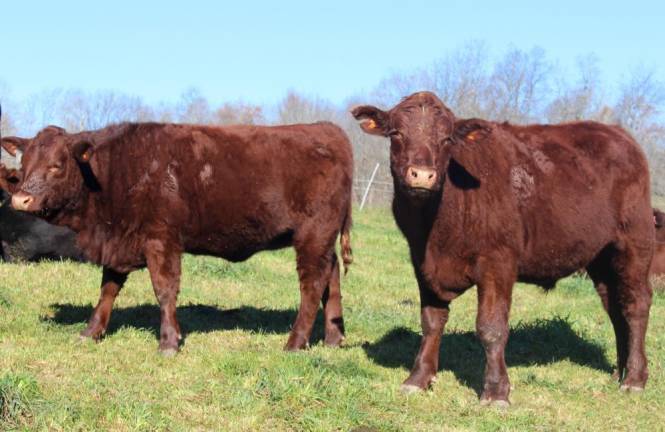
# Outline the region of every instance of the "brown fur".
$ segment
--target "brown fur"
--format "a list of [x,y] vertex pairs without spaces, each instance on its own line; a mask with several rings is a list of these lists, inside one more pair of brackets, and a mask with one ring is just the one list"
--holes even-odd
[[[553,286],[555,281],[585,266],[610,316],[616,332],[619,377],[623,378],[623,389],[642,389],[648,377],[644,341],[652,293],[647,278],[653,247],[654,232],[650,203],[650,184],[646,159],[638,144],[621,128],[592,122],[520,126],[477,120],[458,120],[433,93],[422,92],[409,96],[387,113],[369,105],[352,110],[366,132],[391,137],[391,169],[395,185],[394,216],[409,245],[421,297],[422,344],[410,377],[406,380],[404,389],[427,388],[437,375],[440,337],[448,318],[450,302],[472,286],[478,285],[477,333],[485,349],[487,361],[482,398],[483,403],[507,404],[510,387],[504,357],[513,284],[517,281]],[[412,166],[437,172],[437,181],[429,188],[412,188],[407,174]]]
[[232,261],[245,260],[258,251],[292,246],[296,249],[301,298],[300,310],[286,346],[290,350],[307,347],[319,302],[323,300],[325,320],[325,343],[336,346],[344,339],[338,264],[334,243],[340,233],[344,267],[351,262],[349,232],[351,221],[352,152],[349,140],[341,129],[330,123],[276,127],[232,126],[224,128],[173,124],[124,124],[72,135],[57,127],[47,127],[24,147],[22,178],[12,199],[13,206],[39,215],[52,223],[68,226],[78,233],[78,243],[88,258],[104,267],[100,300],[83,335],[97,339],[105,333],[113,303],[129,272],[147,266],[161,310],[161,350],[168,353],[177,350],[181,336],[175,313],[181,271],[180,259],[183,252],[217,256]]

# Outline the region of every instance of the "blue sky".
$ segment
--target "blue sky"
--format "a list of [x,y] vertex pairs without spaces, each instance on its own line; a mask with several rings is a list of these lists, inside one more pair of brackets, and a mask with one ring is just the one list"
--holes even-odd
[[87,90],[116,90],[143,97],[147,102],[175,101],[186,88],[196,87],[213,102],[243,100],[256,103],[275,103],[290,89],[331,99],[337,103],[359,92],[370,89],[393,71],[407,71],[427,64],[471,40],[485,41],[496,56],[512,46],[528,50],[537,45],[545,49],[549,58],[571,68],[577,56],[592,52],[596,54],[605,79],[613,83],[639,65],[655,69],[661,82],[665,76],[665,2],[661,1],[476,1],[337,1],[320,4],[310,1],[176,1],[35,1],[23,0],[0,3],[0,78],[18,99],[47,88],[81,88]]

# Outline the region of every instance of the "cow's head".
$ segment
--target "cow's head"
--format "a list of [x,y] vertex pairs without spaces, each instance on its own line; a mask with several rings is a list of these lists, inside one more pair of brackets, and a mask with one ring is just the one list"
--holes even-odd
[[397,105],[388,111],[367,105],[354,108],[351,113],[356,119],[361,121],[360,126],[367,133],[387,137],[391,140],[390,162],[392,174],[398,186],[412,197],[426,197],[441,191],[447,168],[450,161],[452,148],[455,144],[455,116],[442,102],[437,96],[429,92],[419,92],[405,98]]
[[[12,198],[12,206],[18,210],[34,213],[46,219],[51,219],[62,209],[75,205],[77,200],[85,186],[84,177],[84,169],[88,164],[93,151],[91,143],[80,136],[67,134],[62,128],[50,126],[40,131],[37,136],[18,147],[23,153],[21,164],[20,178]],[[3,140],[3,147],[12,154],[12,143],[6,145]]]

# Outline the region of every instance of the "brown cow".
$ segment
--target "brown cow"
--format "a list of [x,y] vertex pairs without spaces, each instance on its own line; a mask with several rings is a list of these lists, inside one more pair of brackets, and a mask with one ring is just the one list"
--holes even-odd
[[234,261],[245,260],[256,252],[293,245],[296,250],[301,299],[300,308],[285,349],[292,350],[305,348],[308,344],[319,302],[323,302],[325,322],[325,344],[336,346],[342,342],[344,332],[342,316],[339,268],[334,243],[340,232],[342,257],[346,269],[351,260],[349,233],[351,220],[352,152],[349,140],[340,128],[330,123],[273,127],[236,126],[222,127],[147,123],[114,125],[95,131],[72,134],[53,126],[45,128],[23,148],[21,179],[12,198],[12,205],[17,209],[35,214],[54,224],[68,226],[77,233],[78,244],[90,260],[103,266],[101,297],[82,336],[98,340],[106,330],[114,300],[130,272],[147,266],[161,311],[160,350],[167,355],[177,352],[181,335],[176,316],[176,298],[179,291],[182,253],[208,254]]
[[487,357],[481,403],[507,406],[510,386],[503,355],[509,331],[508,320],[513,285],[517,281],[552,286],[555,281],[586,266],[615,328],[619,371],[623,390],[642,390],[648,377],[644,341],[652,293],[647,278],[653,247],[654,228],[652,221],[648,167],[644,154],[632,138],[620,128],[588,121],[550,126],[518,126],[473,119],[460,121],[433,93],[423,92],[409,96],[387,112],[372,106],[358,106],[352,112],[365,132],[391,138],[391,168],[395,190],[393,214],[408,243],[420,291],[423,338],[412,372],[401,388],[406,392],[429,387],[438,371],[440,337],[448,318],[450,302],[472,286],[478,286],[477,333]]

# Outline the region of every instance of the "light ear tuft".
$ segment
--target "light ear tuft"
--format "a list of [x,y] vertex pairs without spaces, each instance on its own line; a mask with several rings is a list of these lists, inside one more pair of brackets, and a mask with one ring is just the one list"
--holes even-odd
[[16,157],[19,152],[23,152],[29,140],[24,138],[14,137],[3,137],[1,140],[1,146],[12,156]]

